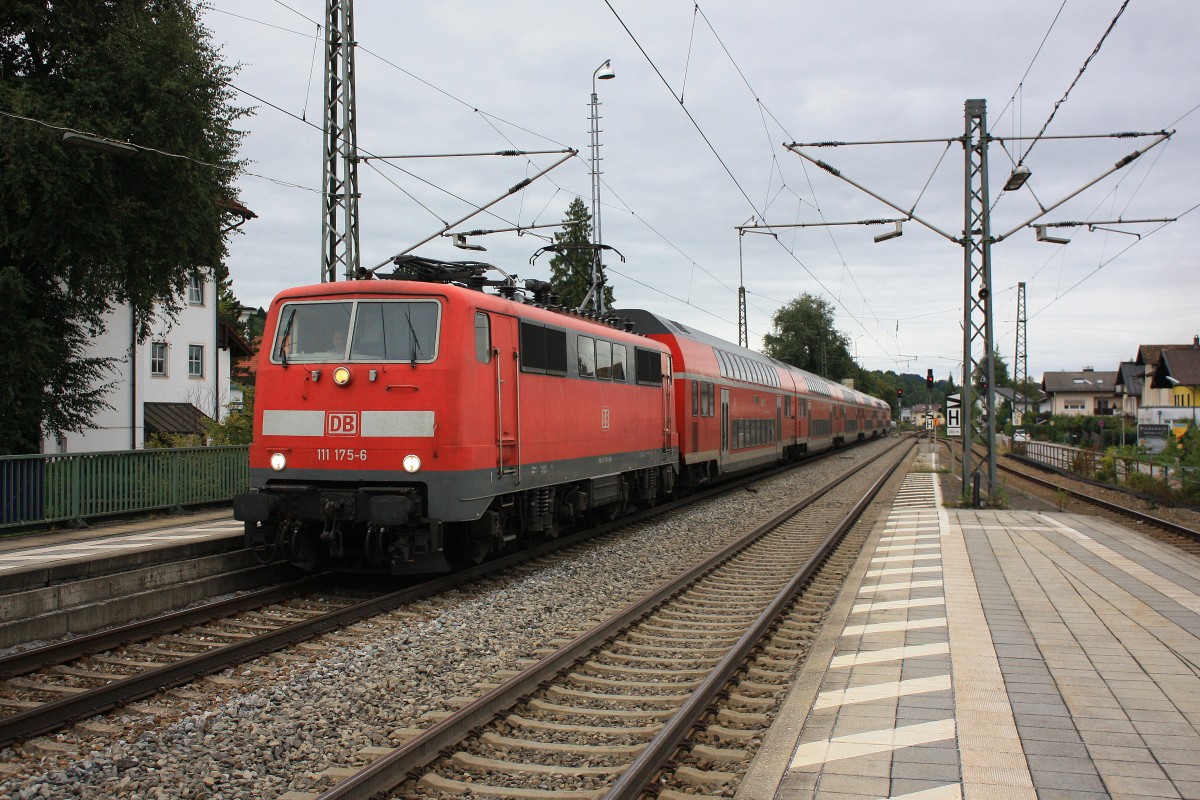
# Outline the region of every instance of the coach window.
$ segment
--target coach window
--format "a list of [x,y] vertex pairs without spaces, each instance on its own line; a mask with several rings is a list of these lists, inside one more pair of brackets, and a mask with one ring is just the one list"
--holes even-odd
[[596,344],[594,339],[584,336],[578,336],[578,370],[581,378],[592,378],[596,377]]
[[699,416],[700,406],[699,402],[700,390],[700,383],[696,381],[692,381],[692,416]]
[[609,341],[597,340],[596,345],[596,377],[601,380],[612,380],[612,345]]
[[615,381],[626,381],[626,346],[618,344],[612,344],[612,379]]
[[474,325],[476,357],[478,362],[486,364],[490,362],[491,356],[491,346],[490,327],[488,317],[485,312],[477,311],[475,315]]

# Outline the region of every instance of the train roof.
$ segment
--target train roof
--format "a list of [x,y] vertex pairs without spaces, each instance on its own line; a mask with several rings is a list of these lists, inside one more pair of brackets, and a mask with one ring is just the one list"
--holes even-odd
[[882,407],[888,406],[884,401],[796,367],[758,352],[724,340],[720,338],[643,309],[621,309],[614,311],[615,315],[631,321],[635,332],[648,336],[655,335],[669,335],[687,339],[764,363],[802,377],[810,390],[840,400]]

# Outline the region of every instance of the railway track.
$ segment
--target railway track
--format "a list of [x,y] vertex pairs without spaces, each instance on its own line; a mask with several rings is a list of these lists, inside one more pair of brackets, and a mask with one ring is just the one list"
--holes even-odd
[[[486,692],[424,729],[404,732],[412,738],[392,751],[365,750],[359,757],[370,764],[361,769],[332,769],[326,774],[342,780],[319,796],[321,800],[374,797],[393,792],[404,798],[481,797],[638,797],[653,782],[660,798],[692,796],[730,785],[768,724],[839,586],[842,576],[820,576],[823,565],[911,450],[911,444],[881,453],[869,467],[832,481],[696,566],[644,596],[530,664],[479,689]],[[841,568],[847,570],[859,551],[852,543],[840,553]],[[722,694],[728,697],[718,711],[713,705]]]
[[[135,623],[0,658],[0,747],[53,731],[65,725],[156,694],[226,668],[328,634],[521,563],[570,547],[648,516],[662,514],[765,477],[761,474],[742,481],[734,482],[646,512],[568,536],[459,572],[394,591],[365,592],[334,587],[326,575]],[[355,631],[349,630],[346,641],[353,641]]]
[[[1130,504],[1143,502],[1140,498],[1114,487],[1101,490],[1087,483],[1045,468],[1026,459],[1018,458],[1012,464],[1008,458],[997,462],[998,470],[1041,489],[1049,495],[1048,501],[1061,503],[1061,499],[1070,498],[1102,511],[1114,518],[1123,521],[1131,520],[1147,527],[1173,535],[1173,541],[1194,554],[1200,554],[1200,530],[1193,524],[1187,524],[1167,519],[1160,515],[1134,508]],[[954,454],[953,449],[946,440],[940,440],[940,444],[947,450],[956,464],[961,464],[960,458]],[[1059,479],[1055,480],[1045,477],[1048,471]],[[1104,497],[1100,495],[1100,490],[1110,496]]]

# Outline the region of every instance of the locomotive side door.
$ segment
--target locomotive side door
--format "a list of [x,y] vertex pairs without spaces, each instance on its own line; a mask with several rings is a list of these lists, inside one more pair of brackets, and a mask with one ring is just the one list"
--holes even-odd
[[494,397],[496,418],[495,439],[497,450],[497,475],[516,475],[516,481],[520,483],[520,421],[519,406],[520,396],[519,323],[516,318],[488,312],[492,335],[492,347],[494,382],[495,386]]
[[673,395],[674,381],[672,358],[669,354],[663,354],[662,359],[662,381],[663,391],[662,395],[663,415],[662,425],[663,429],[663,453],[668,452],[672,445],[672,433],[674,429],[674,399]]

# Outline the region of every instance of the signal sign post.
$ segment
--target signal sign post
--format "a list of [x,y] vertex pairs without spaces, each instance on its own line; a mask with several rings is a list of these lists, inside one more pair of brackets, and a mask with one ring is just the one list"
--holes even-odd
[[947,395],[946,400],[946,422],[947,428],[946,432],[948,437],[956,437],[961,436],[962,432],[961,419],[961,395]]

